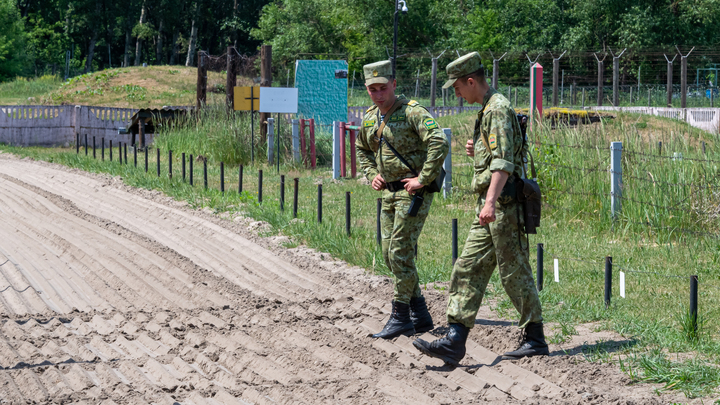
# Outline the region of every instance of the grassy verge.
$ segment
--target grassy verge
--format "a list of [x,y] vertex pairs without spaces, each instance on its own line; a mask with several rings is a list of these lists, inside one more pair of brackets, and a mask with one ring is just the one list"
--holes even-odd
[[[578,128],[536,128],[530,139],[546,199],[540,233],[530,236],[531,264],[535,269],[535,244],[545,244],[545,287],[540,295],[546,321],[561,325],[552,337],[556,342],[575,334],[574,324],[594,322],[598,328],[617,331],[627,339],[599,347],[587,357],[617,362],[635,379],[666,383],[668,389],[682,389],[689,397],[713,393],[720,382],[716,367],[720,353],[718,329],[720,322],[720,242],[715,211],[720,205],[717,192],[720,155],[715,137],[674,121],[620,114],[616,120]],[[206,118],[184,123],[157,137],[163,169],[160,178],[155,172],[155,151],[149,154],[150,174],[129,165],[96,160],[68,149],[21,148],[2,146],[0,150],[82,169],[121,177],[130,186],[160,190],[195,207],[209,207],[217,212],[240,213],[271,224],[270,233],[282,233],[294,240],[380,274],[389,274],[375,241],[376,193],[361,180],[332,180],[328,167],[310,171],[286,162],[277,168],[247,162],[247,121],[240,116],[225,121],[212,110]],[[422,284],[449,280],[451,269],[451,219],[458,218],[460,246],[475,215],[475,196],[466,192],[472,174],[471,160],[460,153],[474,121],[472,113],[437,119],[445,127],[453,127],[453,176],[454,192],[447,200],[437,195],[419,242],[417,263]],[[609,141],[622,140],[627,151],[622,164],[625,181],[622,215],[614,222],[610,219]],[[202,161],[194,161],[194,187],[183,181],[180,172],[182,152],[208,158],[209,190],[202,190]],[[699,275],[701,324],[697,333],[688,326],[689,275]],[[496,298],[498,315],[513,319],[516,315],[495,274],[487,295]],[[607,309],[603,300],[604,258],[611,255],[614,264],[612,304]],[[352,193],[352,236],[344,234],[345,192]],[[292,181],[299,177],[299,220],[292,219]],[[316,223],[317,187],[323,183],[323,223]],[[227,162],[224,194],[219,192],[219,161]],[[619,297],[619,270],[626,271],[626,298]],[[238,163],[244,163],[243,194],[237,194]],[[280,175],[285,175],[285,211],[280,210]],[[173,149],[173,179],[167,176],[167,148]],[[559,261],[560,283],[552,282],[553,258]],[[258,170],[263,170],[263,203],[259,203]],[[663,139],[663,157],[657,157],[656,140]],[[682,353],[687,360],[670,360],[669,353]],[[706,154],[696,146],[705,141]],[[266,152],[258,147],[256,161]]]
[[35,79],[28,79],[19,77],[10,82],[0,83],[0,105],[27,105],[40,104],[42,96],[59,88],[62,82],[57,76],[46,75]]

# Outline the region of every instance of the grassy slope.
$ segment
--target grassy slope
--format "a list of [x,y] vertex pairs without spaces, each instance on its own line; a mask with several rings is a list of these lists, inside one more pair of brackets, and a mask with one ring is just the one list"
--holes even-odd
[[[79,76],[62,82],[53,77],[47,76],[38,79],[30,80],[19,78],[11,82],[0,84],[0,104],[71,104],[131,108],[157,108],[167,105],[177,106],[182,105],[194,105],[196,97],[197,69],[193,67],[175,66],[148,66],[111,69]],[[208,72],[208,102],[212,103],[224,99],[225,74],[217,72]],[[238,85],[250,85],[249,79],[238,77]]]
[[[545,288],[540,295],[546,321],[559,323],[563,327],[548,334],[552,341],[562,340],[573,333],[575,323],[595,322],[598,328],[616,330],[628,338],[624,341],[607,343],[608,351],[624,345],[622,352],[631,356],[623,365],[634,378],[665,382],[692,395],[707,394],[720,384],[720,374],[715,366],[708,366],[706,361],[716,362],[720,353],[720,339],[716,325],[720,324],[720,243],[717,238],[677,233],[677,227],[717,234],[717,221],[701,221],[704,211],[681,213],[625,202],[622,219],[613,227],[609,217],[609,175],[606,171],[587,175],[581,171],[553,166],[563,162],[573,166],[607,168],[609,151],[604,150],[612,140],[623,140],[625,149],[656,154],[656,140],[663,140],[665,155],[677,151],[688,157],[702,157],[696,146],[701,139],[707,141],[709,159],[720,160],[716,137],[672,120],[621,114],[616,120],[578,129],[540,130],[530,139],[549,145],[577,144],[585,148],[541,147],[534,149],[548,203],[538,235],[531,236],[531,266],[535,268],[535,243],[545,243]],[[0,147],[6,151],[89,170],[121,176],[130,185],[160,190],[197,207],[211,207],[220,212],[239,212],[270,223],[274,232],[281,232],[300,242],[378,273],[389,274],[375,241],[375,200],[380,195],[358,180],[331,181],[331,172],[325,167],[312,172],[290,165],[280,166],[280,174],[286,174],[286,211],[279,211],[279,175],[273,167],[245,166],[243,195],[232,192],[222,195],[219,191],[219,161],[246,162],[248,149],[241,146],[229,154],[221,144],[248,144],[238,133],[247,133],[247,121],[238,117],[235,122],[222,122],[223,112],[209,112],[200,126],[174,130],[156,140],[163,154],[163,175],[159,178],[153,173],[155,152],[150,154],[150,175],[146,175],[143,170],[75,155],[74,150]],[[461,189],[446,200],[437,195],[419,243],[418,267],[422,283],[448,280],[451,272],[451,218],[458,218],[460,246],[474,216],[474,197],[461,191],[469,185],[471,161],[460,153],[474,120],[472,113],[437,119],[442,126],[454,128],[454,184]],[[624,172],[643,178],[647,173],[664,182],[718,183],[718,164],[662,159],[625,158]],[[629,196],[667,207],[687,196],[687,189],[626,179]],[[692,274],[700,275],[700,314],[706,321],[697,340],[687,334],[688,278]],[[195,188],[183,183],[179,174],[181,151],[209,157],[209,190],[203,192],[200,162],[195,163]],[[513,319],[516,315],[495,274],[487,295],[496,299],[498,314]],[[614,295],[611,307],[606,309],[603,300],[604,256],[612,256],[616,267],[613,278]],[[299,216],[302,221],[291,221],[292,177],[300,177]],[[344,235],[344,192],[352,192],[352,238]],[[627,298],[618,296],[618,272],[621,268],[661,273],[660,275],[628,273],[626,278]],[[316,224],[316,184],[323,182],[324,219],[321,225]],[[666,352],[689,352],[700,360],[667,363]],[[237,168],[226,167],[226,189],[237,190]],[[175,176],[167,180],[166,150],[173,149]],[[264,169],[263,204],[257,204],[258,169]],[[552,281],[552,257],[560,257],[560,284]],[[587,355],[603,361],[618,361],[602,350]],[[633,223],[646,220],[670,227],[658,229]],[[569,186],[581,195],[561,193]],[[262,148],[256,149],[256,156],[265,156]],[[599,195],[587,198],[584,192],[593,192]],[[679,275],[684,278],[668,278],[661,275]],[[691,212],[693,205],[679,205]]]
[[10,82],[0,83],[0,105],[17,105],[22,104],[26,105],[39,104],[43,96],[59,88],[62,83],[58,77],[49,75],[34,79],[27,79],[19,77]]

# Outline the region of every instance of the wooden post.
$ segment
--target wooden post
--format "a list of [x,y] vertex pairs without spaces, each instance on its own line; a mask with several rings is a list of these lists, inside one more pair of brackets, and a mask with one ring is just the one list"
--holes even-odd
[[492,83],[493,84],[491,84],[493,88],[497,89],[499,80],[499,65],[500,59],[494,59],[493,62]]
[[625,49],[617,56],[613,54],[613,106],[618,107],[619,105],[619,60],[622,55],[626,49]]
[[[260,87],[271,87],[272,83],[272,45],[262,45],[261,50],[261,78]],[[260,116],[261,128],[260,132],[263,138],[262,141],[265,142],[265,138],[267,131],[267,120],[270,116],[269,113],[261,113]]]
[[228,111],[232,112],[234,108],[234,88],[236,85],[236,70],[235,66],[236,54],[235,48],[232,46],[228,46],[227,49],[226,74],[226,102]]
[[205,53],[202,51],[198,51],[198,65],[197,90],[196,88],[197,96],[196,109],[199,110],[206,104],[207,78],[207,59]]
[[432,58],[431,82],[431,101],[430,103],[431,107],[435,107],[436,103],[437,80],[438,58]]
[[604,71],[604,64],[603,60],[597,60],[598,64],[597,85],[597,105],[602,107],[603,99],[603,93]]
[[553,90],[552,97],[552,103],[553,107],[557,107],[559,104],[559,75],[560,67],[559,58],[553,58],[553,76],[552,87],[553,85],[552,92]]
[[668,59],[666,55],[665,56],[667,63],[667,77],[666,81],[667,107],[672,107],[672,95],[673,91],[672,87],[673,77],[673,63],[677,55],[671,60]]
[[315,130],[314,119],[311,118],[309,121],[309,133],[310,149],[311,169],[315,170],[316,166],[316,158],[315,135]]
[[687,104],[686,100],[687,94],[687,56],[681,56],[681,108],[687,108]]

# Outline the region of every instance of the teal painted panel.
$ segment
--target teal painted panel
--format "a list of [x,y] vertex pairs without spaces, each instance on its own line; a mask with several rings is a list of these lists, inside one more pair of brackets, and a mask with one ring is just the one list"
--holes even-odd
[[348,108],[347,103],[348,81],[347,77],[348,63],[343,60],[297,60],[295,70],[295,85],[298,89],[298,116],[304,118],[315,118],[316,125],[331,126],[333,121],[347,121]]

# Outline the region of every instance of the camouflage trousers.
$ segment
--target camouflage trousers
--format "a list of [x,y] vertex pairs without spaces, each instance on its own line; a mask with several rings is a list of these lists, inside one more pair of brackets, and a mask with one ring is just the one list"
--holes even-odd
[[[529,262],[529,253],[526,236],[518,227],[524,225],[520,203],[512,202],[504,205],[498,202],[496,206],[496,221],[481,227],[477,216],[472,226],[461,255],[456,261],[451,278],[447,316],[448,323],[460,323],[472,329],[489,280],[497,265],[503,286],[520,316],[519,327],[524,328],[529,322],[542,322],[541,307]],[[484,205],[484,198],[480,198],[479,203]]]
[[433,198],[433,193],[425,193],[424,201],[416,217],[410,217],[407,213],[413,197],[405,191],[391,192],[384,189],[382,198],[381,223],[382,253],[386,264],[393,274],[394,284],[394,300],[400,302],[409,304],[411,298],[422,296],[419,284],[419,279],[415,263],[415,246],[423,227],[431,206]]

